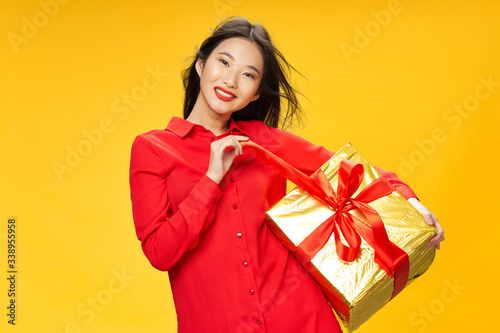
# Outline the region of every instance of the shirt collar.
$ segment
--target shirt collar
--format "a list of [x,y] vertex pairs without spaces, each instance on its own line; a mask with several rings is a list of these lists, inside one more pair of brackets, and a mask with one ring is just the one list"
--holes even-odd
[[[203,128],[201,125],[198,125],[179,117],[172,117],[172,118],[167,126],[166,130],[171,132],[182,138],[183,138],[191,132],[195,126],[199,126]],[[229,133],[238,135],[241,134],[245,134],[243,130],[239,127],[238,123],[232,118],[230,120],[230,128]]]

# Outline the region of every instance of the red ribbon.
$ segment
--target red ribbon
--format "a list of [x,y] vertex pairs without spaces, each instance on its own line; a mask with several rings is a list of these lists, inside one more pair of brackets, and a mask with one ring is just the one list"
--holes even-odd
[[[383,177],[378,178],[367,186],[356,197],[352,197],[359,187],[363,178],[364,165],[347,160],[342,160],[339,167],[337,192],[334,191],[323,171],[319,169],[309,177],[270,152],[250,141],[241,143],[245,150],[272,167],[281,174],[330,207],[336,212],[322,223],[297,246],[295,254],[302,264],[309,263],[314,257],[326,244],[333,233],[336,245],[336,252],[341,259],[347,262],[353,262],[360,254],[361,236],[374,250],[374,260],[394,281],[394,289],[391,299],[395,297],[405,287],[408,280],[409,268],[408,254],[389,240],[382,220],[379,215],[368,203],[394,192],[392,185]],[[357,209],[368,220],[368,224],[349,213],[353,209]],[[348,245],[343,244],[340,237],[341,233]]]

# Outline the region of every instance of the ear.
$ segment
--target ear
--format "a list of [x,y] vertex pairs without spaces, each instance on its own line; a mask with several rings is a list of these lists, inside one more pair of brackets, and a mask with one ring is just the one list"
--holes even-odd
[[256,100],[261,96],[259,95],[261,94],[257,93],[252,97],[251,102],[252,102]]
[[203,71],[204,65],[204,61],[199,58],[198,58],[196,62],[195,67],[199,77],[201,78],[201,75]]

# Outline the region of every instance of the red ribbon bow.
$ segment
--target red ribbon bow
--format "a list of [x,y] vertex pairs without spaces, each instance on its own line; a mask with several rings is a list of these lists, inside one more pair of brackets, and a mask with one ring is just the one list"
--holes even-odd
[[[394,192],[392,185],[383,177],[378,178],[367,186],[356,197],[352,197],[359,187],[363,178],[364,169],[362,164],[357,163],[347,160],[342,160],[339,167],[337,192],[334,191],[323,171],[319,169],[309,177],[304,174],[273,154],[252,142],[248,141],[243,143],[245,150],[272,167],[284,176],[330,207],[336,212],[321,224],[298,245],[295,252],[296,257],[304,264],[308,263],[327,243],[333,232],[336,245],[336,251],[340,259],[349,262],[354,261],[360,254],[361,236],[374,250],[374,260],[394,281],[394,289],[391,299],[395,297],[405,287],[408,280],[409,268],[408,254],[389,240],[381,217],[368,203]],[[353,209],[358,209],[366,219],[368,224],[349,213]],[[343,235],[348,245],[344,245],[339,234]]]
[[[389,240],[386,229],[380,216],[368,203],[387,195],[391,194],[394,190],[391,184],[383,177],[378,178],[367,186],[357,195],[352,197],[358,189],[363,178],[364,165],[343,159],[340,164],[338,174],[338,186],[336,194],[321,169],[317,170],[311,177],[324,194],[318,197],[336,212],[320,225],[300,243],[296,250],[296,255],[302,263],[310,262],[315,255],[324,247],[333,233],[335,241],[337,255],[344,261],[351,262],[358,258],[360,252],[361,236],[374,250],[374,262],[394,280],[394,289],[391,299],[404,288],[408,280],[409,264],[408,254]],[[357,209],[367,220],[368,224],[349,213],[353,209]],[[348,246],[341,241],[340,234],[344,236]]]

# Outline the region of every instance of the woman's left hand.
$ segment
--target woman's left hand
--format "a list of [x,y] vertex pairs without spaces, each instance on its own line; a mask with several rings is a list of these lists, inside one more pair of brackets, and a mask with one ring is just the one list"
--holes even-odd
[[428,209],[416,198],[411,198],[407,200],[423,215],[426,222],[430,225],[434,226],[437,231],[437,235],[429,241],[428,248],[430,248],[434,246],[438,249],[440,249],[440,242],[444,241],[445,238],[443,229],[439,223],[437,217]]

